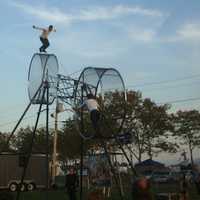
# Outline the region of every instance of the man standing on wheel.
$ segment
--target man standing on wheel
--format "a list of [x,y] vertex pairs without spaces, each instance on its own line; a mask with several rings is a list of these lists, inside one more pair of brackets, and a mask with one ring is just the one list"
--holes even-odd
[[48,38],[49,34],[53,31],[54,32],[56,32],[56,28],[55,30],[54,27],[51,25],[50,24],[48,28],[43,28],[37,27],[34,25],[33,24],[33,28],[38,30],[42,31],[42,34],[40,36],[40,40],[42,43],[42,45],[39,49],[40,52],[45,52],[46,54],[46,49],[48,48],[50,44]]

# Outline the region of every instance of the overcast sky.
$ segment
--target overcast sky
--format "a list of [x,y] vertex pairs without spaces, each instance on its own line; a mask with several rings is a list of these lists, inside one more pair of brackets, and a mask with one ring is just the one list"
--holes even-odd
[[10,130],[28,102],[27,85],[27,77],[29,64],[32,56],[37,51],[40,46],[39,36],[40,32],[32,29],[32,25],[46,27],[51,24],[56,27],[57,32],[50,35],[50,45],[48,52],[56,54],[60,64],[60,73],[67,75],[88,66],[103,67],[114,67],[118,69],[122,75],[128,89],[138,90],[142,91],[144,97],[149,97],[157,103],[163,103],[172,102],[172,111],[180,110],[200,109],[200,93],[199,89],[200,79],[200,58],[199,54],[200,46],[200,1],[196,0],[175,0],[171,1],[149,0],[77,0],[70,1],[51,0],[0,0],[0,11],[1,15],[0,22],[1,29],[0,36],[0,63],[1,67],[0,80],[1,101],[0,108],[0,130]]

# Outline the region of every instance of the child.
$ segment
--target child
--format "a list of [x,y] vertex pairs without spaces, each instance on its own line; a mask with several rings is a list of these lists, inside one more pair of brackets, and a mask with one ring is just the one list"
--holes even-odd
[[41,30],[42,32],[42,34],[40,36],[40,40],[42,43],[42,45],[39,49],[40,52],[45,52],[46,54],[46,50],[47,48],[50,44],[48,39],[48,35],[53,31],[54,32],[56,32],[56,28],[55,30],[52,25],[48,25],[50,26],[48,28],[44,28],[36,27],[34,24],[33,27],[34,29]]

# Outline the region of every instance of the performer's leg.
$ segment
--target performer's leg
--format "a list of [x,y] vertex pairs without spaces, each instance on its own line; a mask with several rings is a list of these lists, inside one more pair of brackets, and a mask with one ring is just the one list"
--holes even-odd
[[46,52],[46,50],[49,46],[50,45],[48,39],[47,39],[40,37],[40,41],[42,42],[42,46],[39,48],[40,52]]
[[41,37],[40,36],[40,40],[42,44],[42,45],[39,49],[40,52],[43,52],[44,51],[45,43],[45,39]]
[[48,39],[44,39],[44,48],[43,49],[45,53],[46,51],[46,50],[49,46],[50,45]]
[[100,118],[100,112],[97,110],[93,110],[91,113],[91,117],[90,115],[92,123],[94,129],[98,132],[99,132],[98,128],[99,129],[98,123]]

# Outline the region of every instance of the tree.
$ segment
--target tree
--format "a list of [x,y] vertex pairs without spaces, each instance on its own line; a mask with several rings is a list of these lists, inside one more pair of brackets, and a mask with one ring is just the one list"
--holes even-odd
[[[77,126],[77,121],[74,120],[70,118],[66,120],[63,128],[60,132],[59,130],[58,139],[58,152],[60,156],[60,159],[66,162],[67,162],[68,159],[76,160],[74,159],[80,158],[81,152],[81,137],[79,133],[79,130]],[[91,143],[92,145],[92,141],[90,140],[84,140],[84,152],[82,153],[86,154],[87,151],[90,146]],[[86,123],[85,126],[87,125]]]
[[142,106],[142,96],[140,92],[130,91],[128,92],[127,93],[126,111],[125,130],[123,130],[129,132],[132,134],[133,138],[133,143],[129,145],[129,149],[135,158],[140,162],[142,161],[142,155],[144,154],[145,150],[145,134],[142,128],[142,125],[138,119],[138,112],[139,114]]
[[179,142],[183,145],[188,145],[189,150],[190,154],[191,163],[192,165],[194,164],[193,153],[194,149],[198,147],[200,147],[200,115],[199,111],[195,110],[191,110],[189,111],[179,111],[173,115],[174,127],[174,136],[179,139],[181,139],[181,142]]
[[5,152],[10,152],[11,150],[11,152],[15,150],[12,148],[12,144],[13,138],[11,140],[7,145],[7,142],[9,137],[9,133],[1,133],[0,131],[0,153]]
[[152,100],[147,98],[143,100],[142,108],[139,115],[138,114],[138,118],[140,122],[143,126],[142,127],[145,134],[146,145],[146,152],[150,159],[155,155],[163,151],[172,153],[176,152],[176,147],[178,147],[176,143],[173,143],[167,140],[169,136],[169,135],[173,129],[173,124],[171,120],[171,116],[166,112],[169,110],[170,106],[166,104],[158,106],[155,102],[151,101]]
[[170,107],[167,104],[158,106],[156,103],[147,98],[142,100],[142,96],[140,92],[129,91],[128,93],[127,106],[126,127],[133,135],[134,138],[132,148],[132,152],[136,159],[141,162],[143,153],[147,153],[150,159],[151,158],[161,152],[161,151],[175,153],[178,146],[174,143],[173,143],[168,140],[169,134],[173,129],[173,124],[171,121],[171,116],[167,112]]
[[101,134],[107,137],[118,134],[121,130],[125,120],[126,115],[126,111],[129,111],[126,108],[125,93],[123,92],[115,91],[113,92],[108,92],[104,94],[104,98],[102,100],[101,96],[98,100],[98,101],[100,104],[101,109],[100,110],[103,117],[103,120],[101,120],[101,124],[100,128]]
[[[120,133],[124,133],[128,132],[131,133],[134,139],[133,144],[128,146],[132,153],[139,162],[142,160],[142,154],[147,153],[150,158],[162,151],[169,152],[175,152],[177,145],[167,140],[170,131],[173,130],[173,124],[171,121],[171,116],[167,112],[169,108],[169,105],[163,105],[159,106],[154,102],[149,99],[142,99],[142,96],[140,92],[130,91],[127,92],[127,101],[124,100],[124,94],[117,91],[104,94],[104,98],[99,97],[98,101],[101,106],[101,112],[103,116],[100,126],[100,132],[102,136],[109,137]],[[63,130],[62,138],[60,138],[60,153],[69,157],[77,157],[80,153],[80,137],[75,124],[72,119],[66,121],[65,126]],[[90,121],[88,117],[88,112],[84,116],[84,126],[86,132],[91,132],[92,129]],[[86,143],[85,150],[88,150],[92,144],[97,145],[102,143],[95,138]],[[107,139],[106,142],[108,144],[112,144],[112,140]]]
[[[136,159],[141,162],[143,153],[147,153],[150,159],[155,155],[156,155],[162,151],[169,152],[176,152],[177,145],[167,140],[170,131],[173,130],[173,124],[171,121],[171,116],[166,112],[169,110],[170,106],[166,104],[164,105],[158,105],[154,102],[147,98],[143,100],[141,92],[137,91],[127,91],[127,101],[124,101],[123,93],[117,92],[118,91],[114,92],[106,93],[106,94],[102,103],[103,113],[106,116],[105,123],[102,124],[101,128],[108,137],[111,133],[118,134],[120,130],[124,133],[128,132],[132,134],[133,138],[133,143],[129,145],[126,145]],[[120,129],[121,123],[123,125],[123,129]]]
[[[24,128],[20,128],[16,135],[15,140],[13,144],[16,150],[21,153],[28,152],[29,152],[32,139],[33,135],[33,128],[29,127]],[[36,130],[36,132],[32,149],[32,153],[46,153],[46,129],[44,128],[40,128]],[[52,151],[52,135],[50,130],[49,141],[49,153],[53,152]]]

